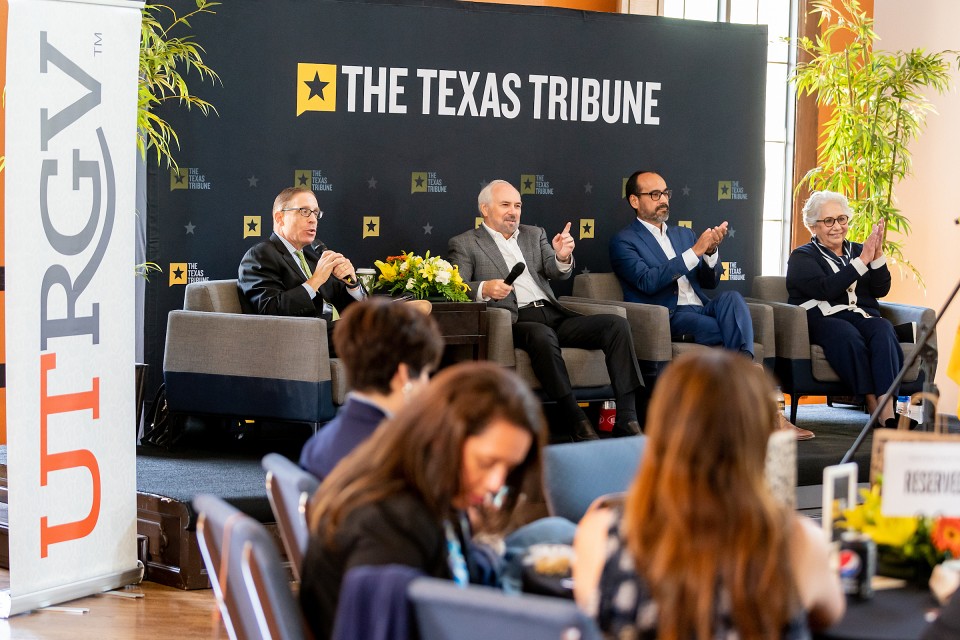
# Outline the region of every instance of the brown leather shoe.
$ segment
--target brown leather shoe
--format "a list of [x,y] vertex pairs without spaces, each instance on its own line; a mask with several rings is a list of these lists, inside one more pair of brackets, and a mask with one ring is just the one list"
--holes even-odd
[[573,438],[575,442],[594,440],[599,440],[599,437],[589,421],[583,420],[575,424]]
[[786,429],[793,430],[797,441],[813,439],[816,435],[812,431],[800,428],[790,422],[786,417],[779,413],[780,429]]

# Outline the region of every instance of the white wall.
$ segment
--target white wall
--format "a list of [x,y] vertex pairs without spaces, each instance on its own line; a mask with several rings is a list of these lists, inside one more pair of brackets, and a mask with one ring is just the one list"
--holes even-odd
[[[887,300],[927,306],[939,311],[960,276],[960,226],[953,223],[960,213],[960,76],[954,61],[952,89],[947,95],[930,95],[939,115],[929,115],[926,131],[910,147],[913,153],[913,174],[895,189],[900,209],[911,220],[912,234],[905,243],[905,255],[919,269],[925,281],[926,292],[911,278],[899,279],[894,266],[894,286]],[[928,0],[908,2],[901,0],[875,0],[875,29],[882,39],[877,48],[889,51],[922,48],[929,52],[947,49],[960,50],[960,3],[955,0]],[[957,414],[958,387],[945,373],[960,322],[960,299],[956,299],[938,326],[939,363],[936,381],[941,391],[941,412]]]

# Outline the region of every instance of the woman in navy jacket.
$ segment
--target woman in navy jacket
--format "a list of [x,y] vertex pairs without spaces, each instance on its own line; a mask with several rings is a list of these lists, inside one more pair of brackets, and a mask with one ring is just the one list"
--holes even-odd
[[[865,396],[868,410],[872,413],[882,395],[886,392],[903,363],[903,354],[891,323],[880,316],[878,299],[889,293],[891,278],[882,250],[883,224],[875,225],[863,245],[846,239],[851,211],[846,197],[836,192],[819,191],[812,194],[803,207],[804,223],[814,236],[810,242],[795,249],[789,258],[786,280],[790,303],[806,308],[811,343],[821,346],[828,362],[840,378],[854,393]],[[886,402],[880,414],[880,424],[894,423],[893,402]]]

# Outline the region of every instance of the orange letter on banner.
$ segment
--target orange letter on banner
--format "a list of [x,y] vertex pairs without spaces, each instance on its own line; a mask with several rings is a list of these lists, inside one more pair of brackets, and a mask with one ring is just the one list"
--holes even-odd
[[92,506],[87,516],[79,521],[49,526],[46,515],[41,518],[40,532],[41,558],[47,557],[49,545],[82,538],[90,534],[96,525],[100,513],[101,491],[99,466],[93,453],[85,449],[56,453],[48,453],[47,439],[48,415],[90,409],[94,420],[99,419],[99,377],[93,378],[91,391],[52,396],[48,395],[47,377],[50,371],[56,368],[56,353],[41,354],[40,403],[41,420],[40,429],[40,458],[41,486],[47,486],[49,472],[84,467],[90,472],[92,483]]

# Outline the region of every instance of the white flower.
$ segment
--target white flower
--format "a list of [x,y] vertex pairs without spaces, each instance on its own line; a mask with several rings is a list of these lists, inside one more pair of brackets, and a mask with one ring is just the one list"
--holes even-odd
[[411,290],[415,287],[415,282],[413,278],[409,278],[407,281],[406,288],[407,290]]
[[448,270],[441,270],[436,274],[435,279],[437,283],[445,285],[449,283],[451,278],[451,272]]

